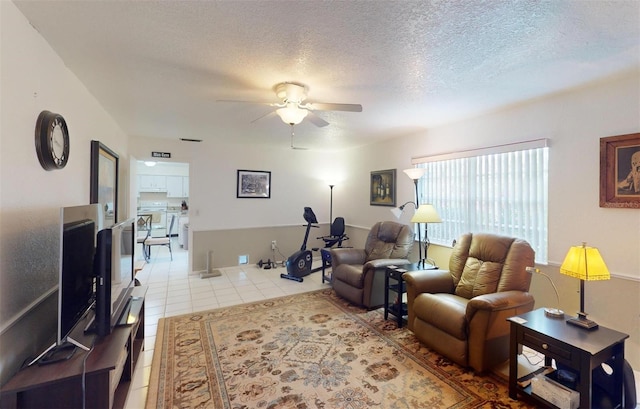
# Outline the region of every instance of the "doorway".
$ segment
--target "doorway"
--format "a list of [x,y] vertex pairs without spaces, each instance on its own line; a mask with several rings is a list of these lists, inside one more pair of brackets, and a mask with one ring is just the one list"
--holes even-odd
[[188,251],[189,195],[189,164],[176,162],[152,162],[139,160],[136,167],[137,175],[137,215],[151,217],[151,237],[170,237],[175,240],[176,246],[172,248]]

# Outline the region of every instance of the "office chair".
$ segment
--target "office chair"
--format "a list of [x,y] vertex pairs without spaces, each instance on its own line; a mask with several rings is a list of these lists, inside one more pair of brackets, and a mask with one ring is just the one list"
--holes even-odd
[[326,236],[318,237],[318,239],[322,239],[325,244],[325,248],[330,248],[337,244],[337,247],[342,247],[343,241],[349,240],[348,236],[345,233],[345,222],[343,217],[336,217],[331,225],[330,231],[330,235]]

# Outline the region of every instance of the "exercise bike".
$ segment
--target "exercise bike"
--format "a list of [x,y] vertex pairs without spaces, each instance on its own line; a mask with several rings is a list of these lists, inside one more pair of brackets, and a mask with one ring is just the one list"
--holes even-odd
[[313,227],[318,228],[316,216],[310,207],[305,207],[303,217],[307,222],[305,236],[301,248],[289,257],[286,261],[287,274],[281,274],[281,278],[289,279],[295,281],[302,282],[304,276],[308,275],[317,270],[312,270],[312,260],[313,258],[311,250],[306,249],[307,242],[311,228]]

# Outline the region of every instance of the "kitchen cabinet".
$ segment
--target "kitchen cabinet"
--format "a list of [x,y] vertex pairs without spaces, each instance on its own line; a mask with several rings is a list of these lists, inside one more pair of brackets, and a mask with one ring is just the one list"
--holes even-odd
[[139,175],[139,192],[167,192],[167,176],[161,175]]
[[188,177],[178,176],[166,176],[167,197],[176,198],[183,198],[188,197]]

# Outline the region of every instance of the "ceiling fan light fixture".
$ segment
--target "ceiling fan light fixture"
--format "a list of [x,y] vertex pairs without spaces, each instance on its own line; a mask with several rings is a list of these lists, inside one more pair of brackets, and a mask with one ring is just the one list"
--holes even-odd
[[294,125],[298,124],[307,116],[308,112],[306,109],[302,109],[298,108],[295,104],[287,104],[287,106],[276,110],[277,115],[287,124]]
[[285,82],[276,85],[274,89],[278,98],[285,102],[293,102],[300,103],[307,98],[307,87],[301,84],[290,82]]

